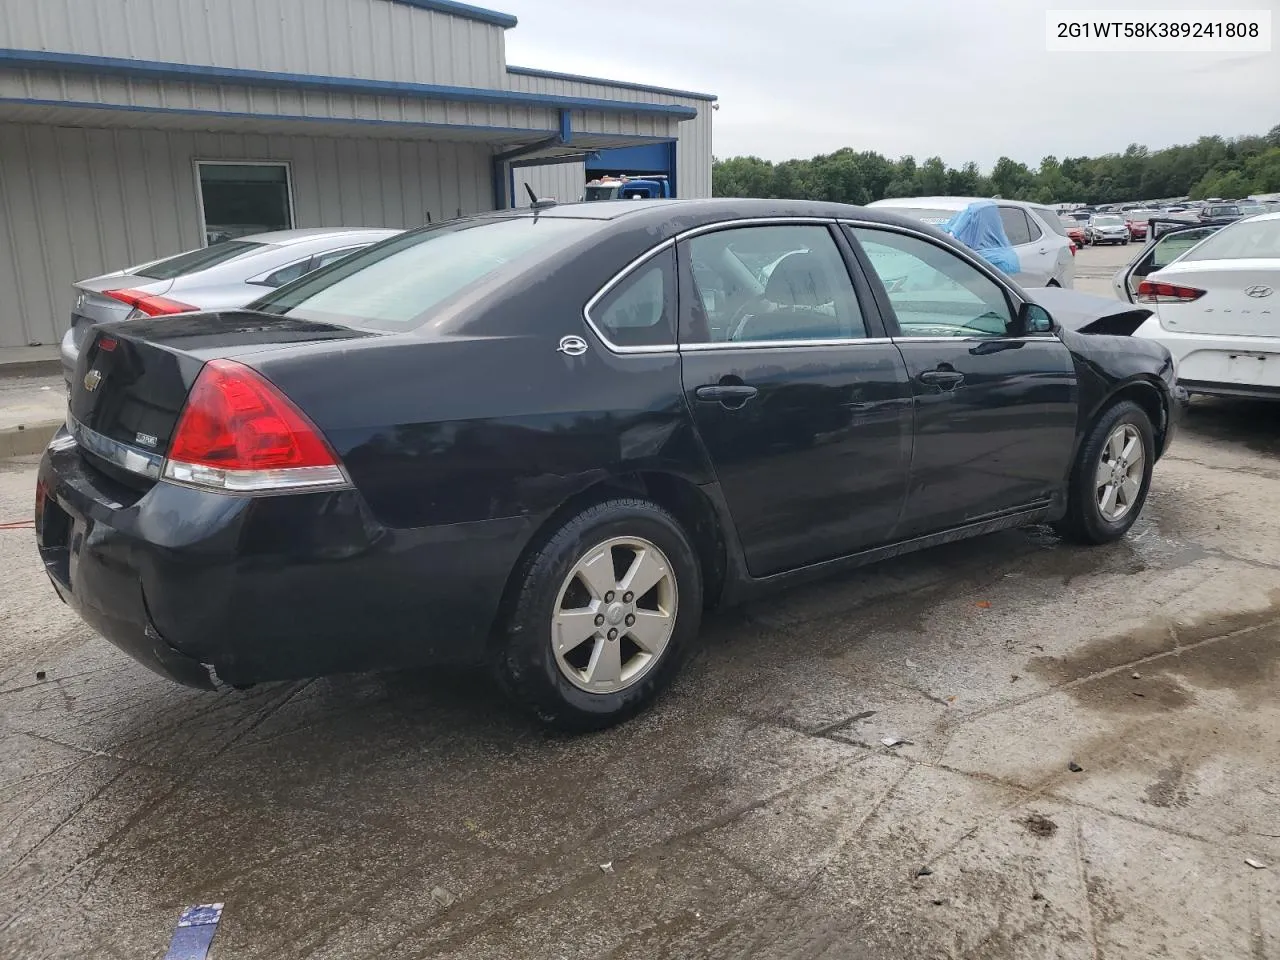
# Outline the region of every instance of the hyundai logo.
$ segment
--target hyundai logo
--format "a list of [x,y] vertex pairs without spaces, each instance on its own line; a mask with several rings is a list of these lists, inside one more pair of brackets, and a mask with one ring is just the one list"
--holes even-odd
[[1271,295],[1273,291],[1272,287],[1266,285],[1258,284],[1245,288],[1245,294],[1250,297],[1259,299],[1267,297]]

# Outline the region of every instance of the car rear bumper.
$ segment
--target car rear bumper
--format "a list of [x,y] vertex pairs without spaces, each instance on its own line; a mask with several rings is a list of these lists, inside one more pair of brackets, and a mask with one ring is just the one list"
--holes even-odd
[[1275,398],[1280,396],[1280,337],[1226,336],[1178,332],[1166,329],[1155,315],[1142,324],[1135,335],[1158,341],[1170,350],[1177,365],[1178,384],[1190,392],[1225,396]]
[[506,579],[530,533],[531,519],[513,518],[429,528],[393,529],[379,525],[355,490],[267,497],[237,497],[159,482],[142,494],[119,485],[85,462],[70,435],[60,432],[46,451],[39,469],[37,547],[55,589],[99,634],[154,671],[183,684],[210,689],[216,680],[236,685],[349,671],[482,661]]

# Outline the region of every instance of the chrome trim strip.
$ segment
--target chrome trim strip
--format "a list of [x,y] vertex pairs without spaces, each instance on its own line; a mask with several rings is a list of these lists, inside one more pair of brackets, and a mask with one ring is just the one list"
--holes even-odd
[[676,240],[672,238],[668,238],[645,252],[626,265],[592,296],[583,309],[583,318],[593,333],[611,352],[619,354],[639,354],[674,353],[677,349],[676,343],[642,346],[625,346],[614,344],[593,321],[590,314],[595,305],[620,283],[650,259],[674,247]]
[[80,446],[106,461],[129,472],[154,480],[160,479],[164,458],[157,454],[145,451],[108,437],[84,425],[68,414],[67,424],[72,435]]
[[1013,286],[1007,277],[995,270],[985,261],[966,250],[956,250],[939,244],[936,238],[920,231],[894,224],[872,221],[845,219],[840,219],[836,222],[846,226],[881,230],[897,233],[927,242],[940,249],[946,250],[978,269],[986,276],[994,281],[1003,289],[1012,296],[1015,306],[1019,307],[1028,300],[1017,287]]
[[697,235],[729,229],[735,229],[743,227],[762,226],[811,225],[815,224],[832,225],[838,222],[835,217],[781,216],[779,217],[757,217],[720,221],[688,229],[676,235],[675,240],[681,241]]
[[683,344],[679,347],[681,352],[721,350],[765,349],[777,347],[797,348],[808,347],[839,347],[861,345],[884,345],[893,343],[892,338],[843,338],[845,339],[781,340],[706,342]]
[[[643,253],[625,266],[592,296],[583,309],[583,317],[590,329],[609,351],[618,354],[657,354],[674,353],[681,349],[676,343],[641,346],[625,346],[614,344],[593,321],[590,314],[595,305],[631,273],[643,265],[646,261],[687,238],[701,234],[723,230],[754,226],[781,226],[801,224],[808,225],[812,224],[833,225],[838,222],[833,217],[815,217],[791,216],[787,217],[760,217],[726,220],[691,228],[664,240]],[[805,341],[806,345],[813,345],[815,341]]]

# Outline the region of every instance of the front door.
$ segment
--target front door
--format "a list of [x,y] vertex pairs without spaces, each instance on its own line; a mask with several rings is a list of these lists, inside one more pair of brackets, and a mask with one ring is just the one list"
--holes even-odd
[[903,537],[926,534],[1043,502],[1062,489],[1072,460],[1077,416],[1077,385],[1072,355],[1054,334],[1022,335],[1006,288],[969,260],[924,236],[871,227],[854,227],[850,231],[879,290],[878,294],[911,378],[915,401],[915,446],[908,499],[900,532]]
[[680,243],[682,374],[687,401],[711,460],[740,539],[750,574],[760,577],[853,552],[891,539],[904,506],[911,443],[911,390],[900,354],[881,329],[868,286],[859,273],[860,298],[848,270],[849,249],[834,227],[820,222],[722,228]]

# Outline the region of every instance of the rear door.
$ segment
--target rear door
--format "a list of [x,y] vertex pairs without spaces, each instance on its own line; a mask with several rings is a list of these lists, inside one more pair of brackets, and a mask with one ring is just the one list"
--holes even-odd
[[1018,257],[1020,270],[1014,279],[1018,282],[1028,286],[1046,286],[1053,273],[1056,262],[1054,256],[1049,254],[1047,245],[1042,242],[1044,232],[1035,221],[1030,219],[1022,208],[1001,204],[999,211],[1006,234]]
[[781,221],[775,224],[731,225],[691,237],[679,243],[682,372],[686,398],[735,523],[750,573],[757,578],[885,543],[893,537],[904,505],[911,446],[911,389],[902,357],[884,333],[866,279],[849,271],[849,248],[832,223]]
[[911,375],[916,425],[909,494],[899,535],[905,537],[922,535],[1045,503],[1063,488],[1073,453],[1078,405],[1077,381],[1071,353],[1054,334],[1022,334],[1011,293],[984,268],[928,237],[899,229],[866,224],[849,228],[881,300],[881,310]]

